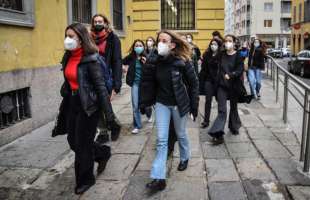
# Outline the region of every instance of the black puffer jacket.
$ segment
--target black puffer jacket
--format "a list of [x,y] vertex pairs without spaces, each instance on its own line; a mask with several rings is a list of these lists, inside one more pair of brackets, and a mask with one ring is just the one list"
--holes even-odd
[[107,39],[107,43],[104,58],[105,56],[105,59],[107,66],[111,67],[112,71],[113,81],[113,88],[117,94],[120,90],[122,85],[122,61],[121,48],[121,44],[119,39],[117,35],[113,32],[111,32],[108,37]]
[[[83,56],[78,66],[78,74],[79,94],[83,110],[87,113],[88,117],[98,110],[102,109],[108,121],[112,121],[115,117],[113,111],[110,101],[108,92],[106,88],[102,69],[99,64],[97,60],[97,54],[87,55]],[[71,92],[70,85],[65,77],[65,81],[61,89],[61,93],[62,97],[67,98]],[[63,72],[65,72],[66,65],[70,56],[70,52],[66,52],[61,63],[63,67]]]
[[255,67],[259,69],[264,70],[265,68],[265,57],[266,57],[264,52],[262,48],[260,47],[259,47],[255,49],[253,48],[251,49],[249,55],[249,67],[251,68]]
[[[185,116],[189,111],[197,118],[199,100],[198,79],[194,70],[194,68],[189,62],[185,62],[178,58],[170,56],[168,62],[172,66],[171,75],[172,82],[173,86],[173,90],[181,117]],[[156,87],[158,83],[156,83],[156,66],[162,64],[162,57],[154,55],[147,61],[142,71],[143,72],[140,88],[141,92],[139,102],[140,106],[143,107],[150,106],[156,103]],[[165,62],[167,65],[167,60]]]

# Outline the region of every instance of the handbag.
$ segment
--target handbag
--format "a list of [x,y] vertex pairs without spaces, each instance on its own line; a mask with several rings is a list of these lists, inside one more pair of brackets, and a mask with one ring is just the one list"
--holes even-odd
[[55,119],[55,123],[53,128],[52,131],[52,137],[55,137],[59,135],[63,135],[67,134],[66,126],[67,112],[68,105],[67,104],[67,98],[63,98],[60,104],[59,109],[57,115]]
[[240,83],[240,91],[238,99],[238,103],[245,103],[250,104],[253,98],[253,95],[248,95],[245,87],[243,82],[241,81],[240,80],[241,85]]

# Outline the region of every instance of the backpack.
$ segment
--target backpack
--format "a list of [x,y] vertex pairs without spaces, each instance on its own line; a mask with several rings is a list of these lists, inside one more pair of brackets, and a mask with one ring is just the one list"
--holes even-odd
[[109,94],[111,94],[113,86],[113,84],[112,71],[110,67],[106,65],[105,59],[104,57],[98,54],[97,59],[103,71],[103,74],[105,82],[106,88],[108,90]]

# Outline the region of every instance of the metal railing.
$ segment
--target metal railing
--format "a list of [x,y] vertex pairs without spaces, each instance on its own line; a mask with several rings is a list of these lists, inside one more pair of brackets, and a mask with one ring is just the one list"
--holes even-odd
[[[302,135],[301,141],[300,160],[304,162],[303,171],[305,172],[309,172],[310,162],[310,118],[309,114],[310,108],[309,98],[310,92],[310,86],[309,86],[293,75],[286,69],[282,66],[277,63],[271,56],[266,56],[268,57],[267,62],[267,76],[270,76],[273,84],[273,88],[276,92],[276,102],[280,101],[279,100],[279,85],[280,81],[284,86],[283,105],[283,119],[284,123],[288,123],[287,113],[288,115],[288,98],[290,94],[303,109]],[[298,93],[303,98],[302,102],[297,96]],[[289,85],[293,87],[294,91],[289,87]]]

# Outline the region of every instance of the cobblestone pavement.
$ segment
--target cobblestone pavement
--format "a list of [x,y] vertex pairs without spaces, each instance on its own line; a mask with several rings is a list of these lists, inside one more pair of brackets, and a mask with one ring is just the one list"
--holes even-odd
[[[243,124],[239,135],[235,136],[226,131],[225,144],[213,147],[207,134],[208,129],[199,129],[201,115],[197,122],[188,122],[188,129],[192,156],[187,171],[181,172],[176,170],[179,161],[178,146],[168,161],[168,178],[166,190],[156,193],[151,193],[145,189],[145,185],[149,180],[149,174],[152,162],[155,155],[156,131],[153,123],[147,123],[145,116],[143,130],[137,135],[131,135],[131,128],[132,116],[129,87],[125,87],[120,95],[113,102],[114,109],[124,126],[120,139],[110,144],[113,154],[103,174],[97,177],[96,185],[84,194],[79,196],[73,194],[74,182],[74,172],[73,168],[74,154],[70,151],[65,136],[50,138],[52,122],[7,145],[0,147],[0,199],[37,199],[52,200],[77,199],[84,200],[91,199],[117,200],[121,199],[128,200],[156,199],[161,200],[240,200],[244,199],[253,200],[269,200],[292,199],[299,200],[310,199],[310,179],[308,174],[302,174],[301,164],[298,160],[300,145],[300,134],[292,128],[295,122],[291,120],[291,124],[284,124],[282,120],[281,104],[275,103],[275,97],[271,82],[265,79],[262,90],[262,99],[247,105],[239,105],[239,111]],[[204,109],[204,98],[201,96],[200,107],[200,114]],[[216,115],[216,101],[213,105],[212,120]],[[291,112],[291,119],[298,117],[296,112]]]

